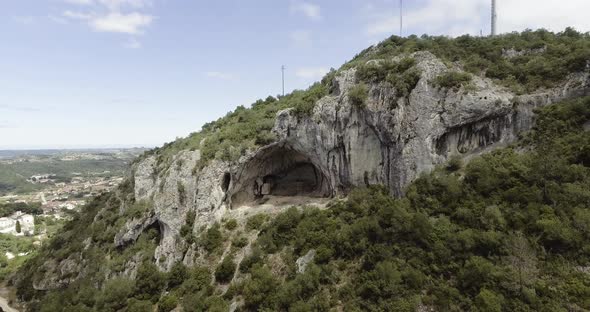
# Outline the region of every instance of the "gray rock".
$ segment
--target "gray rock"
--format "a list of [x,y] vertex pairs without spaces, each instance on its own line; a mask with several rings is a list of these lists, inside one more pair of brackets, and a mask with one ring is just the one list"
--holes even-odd
[[313,261],[316,255],[316,251],[314,249],[310,249],[305,255],[301,257],[296,260],[297,269],[297,273],[300,274],[304,273],[309,263],[313,262]]

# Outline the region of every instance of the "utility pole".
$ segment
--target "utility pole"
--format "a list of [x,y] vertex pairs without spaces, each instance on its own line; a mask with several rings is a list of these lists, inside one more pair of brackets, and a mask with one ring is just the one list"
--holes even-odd
[[400,0],[400,37],[403,37],[403,0]]
[[491,15],[491,36],[496,36],[497,32],[497,11],[496,0],[492,0]]
[[283,64],[281,68],[282,72],[282,95],[284,98],[285,94],[285,67]]

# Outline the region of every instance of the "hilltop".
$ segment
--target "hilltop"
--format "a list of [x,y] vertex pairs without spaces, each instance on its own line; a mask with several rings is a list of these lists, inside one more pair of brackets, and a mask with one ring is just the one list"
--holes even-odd
[[465,36],[454,39],[443,37],[392,37],[364,51],[308,89],[277,99],[272,96],[231,112],[194,134],[144,154],[133,163],[128,177],[117,191],[98,196],[13,277],[18,296],[33,311],[149,311],[155,303],[160,311],[169,311],[179,305],[186,311],[268,310],[325,311],[332,309],[385,311],[478,310],[487,311],[590,309],[589,259],[590,151],[590,35],[568,29],[558,34],[541,30],[484,38]]

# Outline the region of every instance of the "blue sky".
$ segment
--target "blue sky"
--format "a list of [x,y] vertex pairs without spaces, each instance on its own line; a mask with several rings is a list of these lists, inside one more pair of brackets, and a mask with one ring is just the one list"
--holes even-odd
[[[158,145],[199,130],[202,124],[220,117],[238,105],[248,105],[257,99],[281,93],[281,64],[286,65],[286,89],[304,88],[321,77],[331,67],[337,68],[363,49],[399,31],[399,0],[218,0],[214,1],[182,0],[2,0],[0,7],[0,148],[45,148]],[[428,33],[454,36],[465,33],[476,35],[489,32],[489,0],[405,0],[404,35]],[[499,0],[500,32],[542,27],[558,31],[569,25],[583,31],[590,31],[590,0],[563,0],[558,2],[523,0]]]

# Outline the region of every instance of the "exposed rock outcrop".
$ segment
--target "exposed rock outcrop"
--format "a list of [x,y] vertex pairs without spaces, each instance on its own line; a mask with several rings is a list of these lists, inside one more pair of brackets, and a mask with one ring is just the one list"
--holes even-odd
[[129,222],[115,240],[121,246],[137,238],[139,233],[155,221],[160,228],[162,238],[155,254],[161,269],[169,269],[173,263],[180,260],[190,265],[197,253],[194,246],[186,246],[179,233],[189,211],[196,211],[193,232],[218,220],[228,211],[246,203],[255,204],[267,195],[284,196],[303,195],[313,197],[329,197],[347,193],[352,187],[379,184],[386,185],[394,195],[402,195],[405,187],[421,173],[432,169],[454,155],[469,156],[514,142],[520,133],[531,128],[534,120],[533,109],[561,100],[590,94],[590,81],[588,72],[572,76],[560,87],[529,95],[517,96],[488,79],[473,77],[472,88],[455,90],[437,88],[431,81],[450,68],[427,51],[412,54],[422,74],[417,85],[408,97],[399,97],[394,88],[384,83],[370,85],[366,107],[358,107],[352,104],[347,94],[356,83],[355,69],[343,70],[335,79],[331,94],[318,101],[310,117],[297,116],[292,109],[279,111],[273,131],[279,136],[277,142],[248,153],[235,162],[213,160],[200,170],[193,171],[200,158],[199,151],[183,151],[177,154],[167,170],[158,173],[157,156],[147,157],[133,167],[136,200],[150,200],[154,206],[154,215]]

